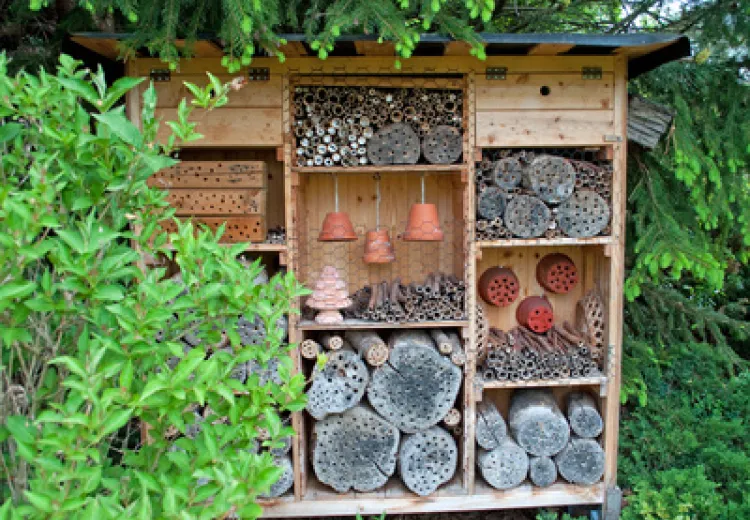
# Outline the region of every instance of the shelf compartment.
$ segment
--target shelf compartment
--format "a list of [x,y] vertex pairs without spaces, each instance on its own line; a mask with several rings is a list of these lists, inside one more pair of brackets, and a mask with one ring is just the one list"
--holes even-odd
[[373,322],[362,320],[346,320],[342,323],[330,325],[331,324],[322,324],[309,320],[304,320],[297,323],[297,329],[302,331],[347,330],[382,329],[415,329],[438,328],[446,328],[453,327],[457,328],[468,327],[469,323],[467,320],[427,321],[421,322],[388,323],[386,322]]

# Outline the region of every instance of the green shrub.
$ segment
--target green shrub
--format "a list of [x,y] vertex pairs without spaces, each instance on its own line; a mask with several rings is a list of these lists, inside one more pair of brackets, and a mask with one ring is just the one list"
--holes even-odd
[[[185,100],[181,104],[166,147],[156,144],[155,91],[147,88],[142,101],[143,133],[128,121],[119,102],[139,81],[126,77],[107,87],[103,73],[82,70],[77,62],[63,55],[57,73],[7,75],[7,59],[0,55],[0,344],[3,353],[0,365],[0,495],[4,500],[0,518],[217,518],[234,511],[245,519],[259,516],[256,495],[265,492],[280,475],[268,450],[254,450],[260,428],[271,434],[265,448],[277,446],[281,437],[293,433],[282,421],[282,414],[304,408],[303,378],[295,374],[276,322],[304,291],[291,275],[275,275],[267,285],[254,282],[263,268],[235,260],[243,246],[221,247],[213,233],[203,232],[196,238],[190,225],[181,226],[166,248],[167,235],[158,232],[158,221],[171,216],[164,193],[147,187],[145,180],[157,170],[176,163],[165,154],[179,141],[197,139]],[[235,331],[239,315],[261,319],[268,332],[264,345],[243,348]],[[243,384],[228,377],[239,364],[253,359],[263,367],[272,357],[280,359],[277,377],[262,382],[255,373]],[[139,270],[140,249],[146,255],[174,254],[182,281],[165,277],[165,269]],[[213,79],[204,91],[192,87],[196,105],[211,109],[226,102],[227,87]],[[195,405],[211,409],[196,436],[184,435],[196,425]],[[222,339],[225,329],[234,353],[212,350]],[[151,442],[140,443],[139,424],[148,424]],[[201,344],[188,350],[182,340],[190,332]]]

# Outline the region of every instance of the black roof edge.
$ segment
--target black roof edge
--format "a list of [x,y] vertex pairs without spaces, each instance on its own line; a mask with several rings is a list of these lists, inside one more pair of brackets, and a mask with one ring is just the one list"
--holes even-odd
[[685,36],[681,36],[672,44],[642,56],[630,60],[628,64],[628,75],[629,79],[633,79],[662,65],[679,59],[691,56],[691,47],[689,38]]

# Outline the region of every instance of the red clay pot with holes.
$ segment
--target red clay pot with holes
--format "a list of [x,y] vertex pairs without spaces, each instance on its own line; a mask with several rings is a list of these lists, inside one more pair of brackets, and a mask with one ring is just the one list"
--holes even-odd
[[484,271],[479,280],[478,289],[479,294],[483,300],[489,304],[496,306],[503,307],[511,305],[518,297],[520,289],[520,283],[516,275],[510,268],[497,266],[488,269]]
[[555,253],[544,256],[537,265],[536,272],[537,281],[545,290],[559,294],[563,294],[567,293],[575,287],[579,280],[577,269],[571,258],[566,255],[559,253]]
[[320,241],[353,241],[357,240],[357,236],[349,217],[346,212],[331,212],[326,214],[318,239]]
[[374,231],[368,231],[366,235],[365,252],[362,260],[366,263],[374,263],[378,264],[394,262],[395,258],[392,244],[387,230],[378,230]]
[[440,226],[436,204],[420,204],[416,203],[411,206],[406,231],[402,234],[402,239],[406,241],[442,241],[445,236]]
[[519,305],[516,310],[516,318],[519,324],[528,328],[537,333],[542,333],[546,332],[552,327],[554,318],[552,306],[546,298],[537,296],[531,296],[524,299]]

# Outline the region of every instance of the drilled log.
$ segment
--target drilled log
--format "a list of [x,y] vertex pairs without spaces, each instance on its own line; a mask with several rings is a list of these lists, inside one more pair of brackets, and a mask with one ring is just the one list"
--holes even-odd
[[294,482],[294,471],[291,456],[287,455],[283,455],[275,458],[274,465],[282,469],[282,473],[278,480],[271,485],[269,492],[259,494],[259,497],[264,498],[271,498],[280,497],[292,489]]
[[404,346],[419,346],[432,349],[435,349],[435,343],[427,331],[420,330],[408,329],[394,331],[389,337],[388,345],[391,350],[397,349]]
[[378,334],[372,331],[366,331],[350,330],[345,332],[345,338],[369,365],[375,367],[383,365],[388,359],[389,352],[388,347]]
[[522,483],[526,477],[529,467],[529,459],[525,451],[515,442],[510,437],[506,437],[499,447],[489,451],[480,449],[477,458],[477,464],[484,479],[492,487],[503,490],[515,487]]
[[419,138],[409,125],[405,123],[394,123],[383,128],[376,132],[368,143],[367,156],[371,163],[375,165],[406,164],[414,164],[418,161],[420,154],[420,143]]
[[399,454],[399,471],[402,479],[407,488],[421,496],[426,496],[431,494],[442,484],[453,478],[456,470],[458,458],[458,449],[455,439],[446,431],[438,426],[434,426],[426,430],[410,435],[404,435]]
[[514,235],[523,238],[541,237],[548,228],[551,215],[549,208],[537,197],[526,195],[514,195],[507,205],[504,217],[505,224],[509,231]]
[[507,426],[505,421],[495,406],[491,401],[482,401],[476,405],[476,418],[475,433],[477,444],[482,448],[489,450],[495,449],[500,446],[507,436]]
[[573,436],[561,452],[555,458],[560,475],[569,482],[582,485],[591,485],[601,480],[604,472],[605,455],[603,450],[597,441],[593,439],[584,439]]
[[400,437],[399,430],[364,405],[359,405],[340,415],[332,415],[314,424],[312,444],[312,463],[314,472],[319,481],[341,493],[347,492],[351,489],[361,492],[370,492],[382,487],[395,470]]
[[452,354],[451,352],[450,358],[451,362],[458,366],[463,366],[466,362],[467,358],[461,342],[456,333],[450,333],[450,337],[453,337],[452,344],[453,342]]
[[310,339],[303,340],[300,345],[300,352],[303,358],[312,360],[316,359],[318,355],[322,352],[322,348],[319,343],[314,340]]
[[429,163],[436,164],[451,164],[456,162],[461,156],[463,142],[462,135],[459,129],[455,127],[446,125],[439,125],[432,128],[422,140],[422,149],[424,157]]
[[490,220],[497,218],[502,218],[505,212],[507,203],[507,192],[498,187],[490,186],[479,193],[477,204],[477,212],[480,217]]
[[429,331],[429,332],[436,345],[439,352],[444,355],[450,355],[453,351],[453,344],[447,334],[443,330],[439,329],[433,329]]
[[347,349],[343,349],[329,355],[327,362],[322,369],[316,366],[312,376],[312,384],[307,393],[308,398],[307,411],[315,418],[319,420],[325,418],[328,414],[339,413],[349,409],[358,404],[363,397],[368,381],[368,371],[366,366],[356,353]]
[[538,456],[550,456],[560,452],[569,440],[570,430],[568,423],[557,405],[553,393],[547,389],[522,389],[515,391],[512,397],[509,418],[510,431],[515,439],[528,453]]
[[406,433],[413,433],[437,424],[453,406],[461,383],[462,373],[460,369],[440,355],[434,347],[427,347],[416,342],[412,344],[402,344],[392,349],[388,363],[374,370],[367,392],[368,398],[373,407],[390,422]]
[[555,462],[549,457],[530,457],[529,462],[529,478],[533,484],[539,487],[547,487],[553,484],[557,479],[557,468]]
[[521,182],[523,178],[523,167],[518,159],[511,157],[507,157],[494,162],[491,167],[491,179],[494,184],[500,188],[507,191],[517,187]]
[[248,379],[250,379],[250,375],[257,375],[259,379],[258,383],[260,386],[264,386],[270,382],[279,385],[283,383],[279,368],[279,358],[270,358],[266,364],[262,364],[256,360],[251,360],[247,362],[248,374]]
[[450,428],[457,426],[461,423],[462,416],[460,411],[455,408],[451,408],[443,419],[443,423]]
[[582,438],[595,438],[599,436],[603,429],[603,421],[598,409],[596,402],[590,394],[583,392],[571,392],[568,396],[568,402],[567,415],[572,431],[578,436]]
[[599,235],[610,222],[610,206],[597,192],[590,190],[578,190],[571,197],[558,207],[556,219],[562,232],[571,237],[582,238]]
[[344,344],[343,338],[341,336],[333,334],[326,333],[320,336],[320,342],[326,349],[334,351],[338,350],[342,348]]
[[524,186],[530,189],[545,202],[552,204],[557,204],[566,200],[572,195],[575,187],[576,171],[572,164],[565,158],[549,155],[539,155],[524,170]]

